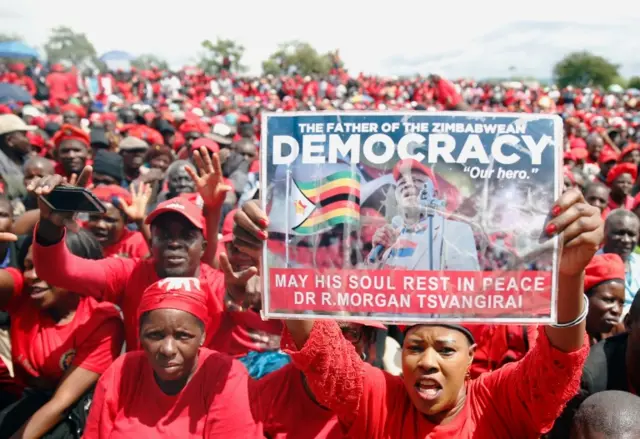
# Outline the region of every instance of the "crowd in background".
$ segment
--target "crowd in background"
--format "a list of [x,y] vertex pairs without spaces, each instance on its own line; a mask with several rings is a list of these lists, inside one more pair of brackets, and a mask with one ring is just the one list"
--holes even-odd
[[[214,76],[188,66],[180,71],[142,70],[100,72],[14,63],[0,66],[0,82],[18,85],[34,96],[31,102],[8,101],[0,105],[0,387],[0,437],[170,437],[371,438],[518,437],[599,438],[640,437],[640,404],[635,394],[640,385],[640,284],[640,140],[637,90],[561,89],[519,82],[493,84],[464,79],[454,81],[438,76],[391,78],[351,74],[337,65],[328,76],[239,77],[224,69]],[[315,327],[262,320],[255,280],[260,256],[254,251],[268,235],[268,220],[257,206],[262,111],[370,110],[532,112],[560,114],[564,121],[564,194],[556,204],[558,223],[550,234],[575,227],[586,261],[566,250],[560,286],[568,304],[558,309],[572,324],[562,328],[513,325],[453,325],[402,327],[370,323],[316,322]],[[51,211],[38,197],[64,184],[86,185],[106,205],[106,212],[75,216]],[[432,341],[448,335],[454,340],[429,352]],[[570,296],[573,290],[586,293],[585,314],[581,315],[582,295]],[[595,233],[604,220],[604,241]]]

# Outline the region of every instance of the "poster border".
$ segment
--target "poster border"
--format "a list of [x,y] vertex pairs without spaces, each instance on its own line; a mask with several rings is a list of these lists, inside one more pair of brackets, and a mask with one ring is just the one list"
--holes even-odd
[[[564,136],[563,121],[559,114],[535,113],[452,111],[440,111],[436,112],[408,110],[404,111],[353,111],[335,111],[326,111],[261,112],[260,170],[259,188],[261,209],[266,212],[267,206],[267,184],[266,177],[267,167],[268,121],[272,118],[287,118],[303,116],[307,117],[330,116],[360,116],[364,117],[377,116],[398,116],[417,115],[479,117],[511,117],[528,120],[552,120],[555,150],[554,170],[555,180],[553,201],[557,200],[561,194],[562,180],[561,164]],[[261,264],[259,273],[262,281],[262,300],[263,306],[260,313],[263,320],[277,319],[306,320],[335,320],[349,322],[373,321],[392,324],[422,323],[437,322],[448,323],[493,324],[557,324],[558,278],[559,265],[558,256],[562,251],[561,235],[556,235],[552,238],[555,249],[552,264],[551,297],[550,301],[551,307],[549,317],[509,317],[475,318],[463,316],[457,317],[440,317],[436,319],[432,317],[402,319],[379,318],[383,316],[341,316],[334,314],[317,314],[269,312],[269,304],[270,294],[265,293],[269,291],[268,270],[265,263]],[[267,260],[268,252],[268,240],[263,242],[262,255],[263,262]]]

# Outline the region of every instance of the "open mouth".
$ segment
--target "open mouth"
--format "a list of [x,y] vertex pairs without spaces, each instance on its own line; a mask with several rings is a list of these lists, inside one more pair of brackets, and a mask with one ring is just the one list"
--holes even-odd
[[415,385],[416,390],[418,394],[423,400],[428,401],[433,401],[437,399],[440,395],[442,391],[442,387],[436,380],[428,378],[423,378],[418,381]]
[[29,287],[29,294],[31,298],[35,299],[39,299],[43,297],[50,289],[48,286],[34,286],[36,285]]

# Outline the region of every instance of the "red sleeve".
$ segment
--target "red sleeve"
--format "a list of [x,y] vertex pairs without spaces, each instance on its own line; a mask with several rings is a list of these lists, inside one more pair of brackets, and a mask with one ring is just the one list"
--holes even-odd
[[510,430],[512,437],[531,437],[532,433],[543,434],[549,431],[569,400],[575,396],[579,389],[582,369],[589,352],[589,344],[586,335],[583,347],[575,352],[565,353],[552,347],[545,332],[541,330],[534,348],[520,361],[508,364],[497,370],[483,375],[470,385],[473,394],[472,409],[476,418],[490,416],[489,411],[494,411],[493,416],[501,418]]
[[85,426],[83,439],[89,439],[108,438],[113,430],[113,426],[116,415],[117,399],[117,390],[120,386],[119,379],[121,375],[121,371],[122,359],[119,359],[101,376],[96,385],[88,417]]
[[100,260],[89,260],[73,255],[66,246],[64,236],[61,241],[53,245],[45,246],[38,244],[35,238],[38,225],[34,231],[33,258],[39,277],[52,285],[83,295],[91,296],[97,299],[115,303],[119,303],[130,275],[139,260],[123,258],[108,258]]
[[[354,347],[343,337],[340,329],[335,321],[315,321],[310,335],[304,347],[297,352],[287,348],[286,352],[291,355],[292,363],[305,374],[309,387],[319,403],[333,411],[338,417],[343,425],[348,428],[354,421],[358,415],[359,403],[363,394],[365,375],[364,363],[357,354]],[[282,342],[283,347],[296,348],[289,332],[285,330]]]
[[13,283],[13,290],[12,297],[8,301],[7,305],[5,306],[3,310],[11,312],[17,302],[16,298],[18,298],[22,291],[24,284],[24,278],[22,273],[17,268],[9,267],[4,269],[6,273],[10,275],[12,279]]
[[[116,358],[120,355],[124,341],[124,330],[123,323],[119,315],[113,315],[96,324],[95,328],[87,338],[77,347],[75,356],[73,361],[73,365],[102,375],[106,369],[113,363]],[[104,310],[96,309],[91,317],[92,320],[98,318],[100,314],[104,314]]]

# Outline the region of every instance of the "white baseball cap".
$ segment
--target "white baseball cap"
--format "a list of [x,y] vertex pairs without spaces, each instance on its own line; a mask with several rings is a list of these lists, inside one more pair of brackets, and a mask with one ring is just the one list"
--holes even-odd
[[15,115],[11,114],[7,114],[3,115],[0,115],[0,136],[9,133],[23,131],[21,132],[33,131],[37,129],[37,126],[28,125],[19,117]]

